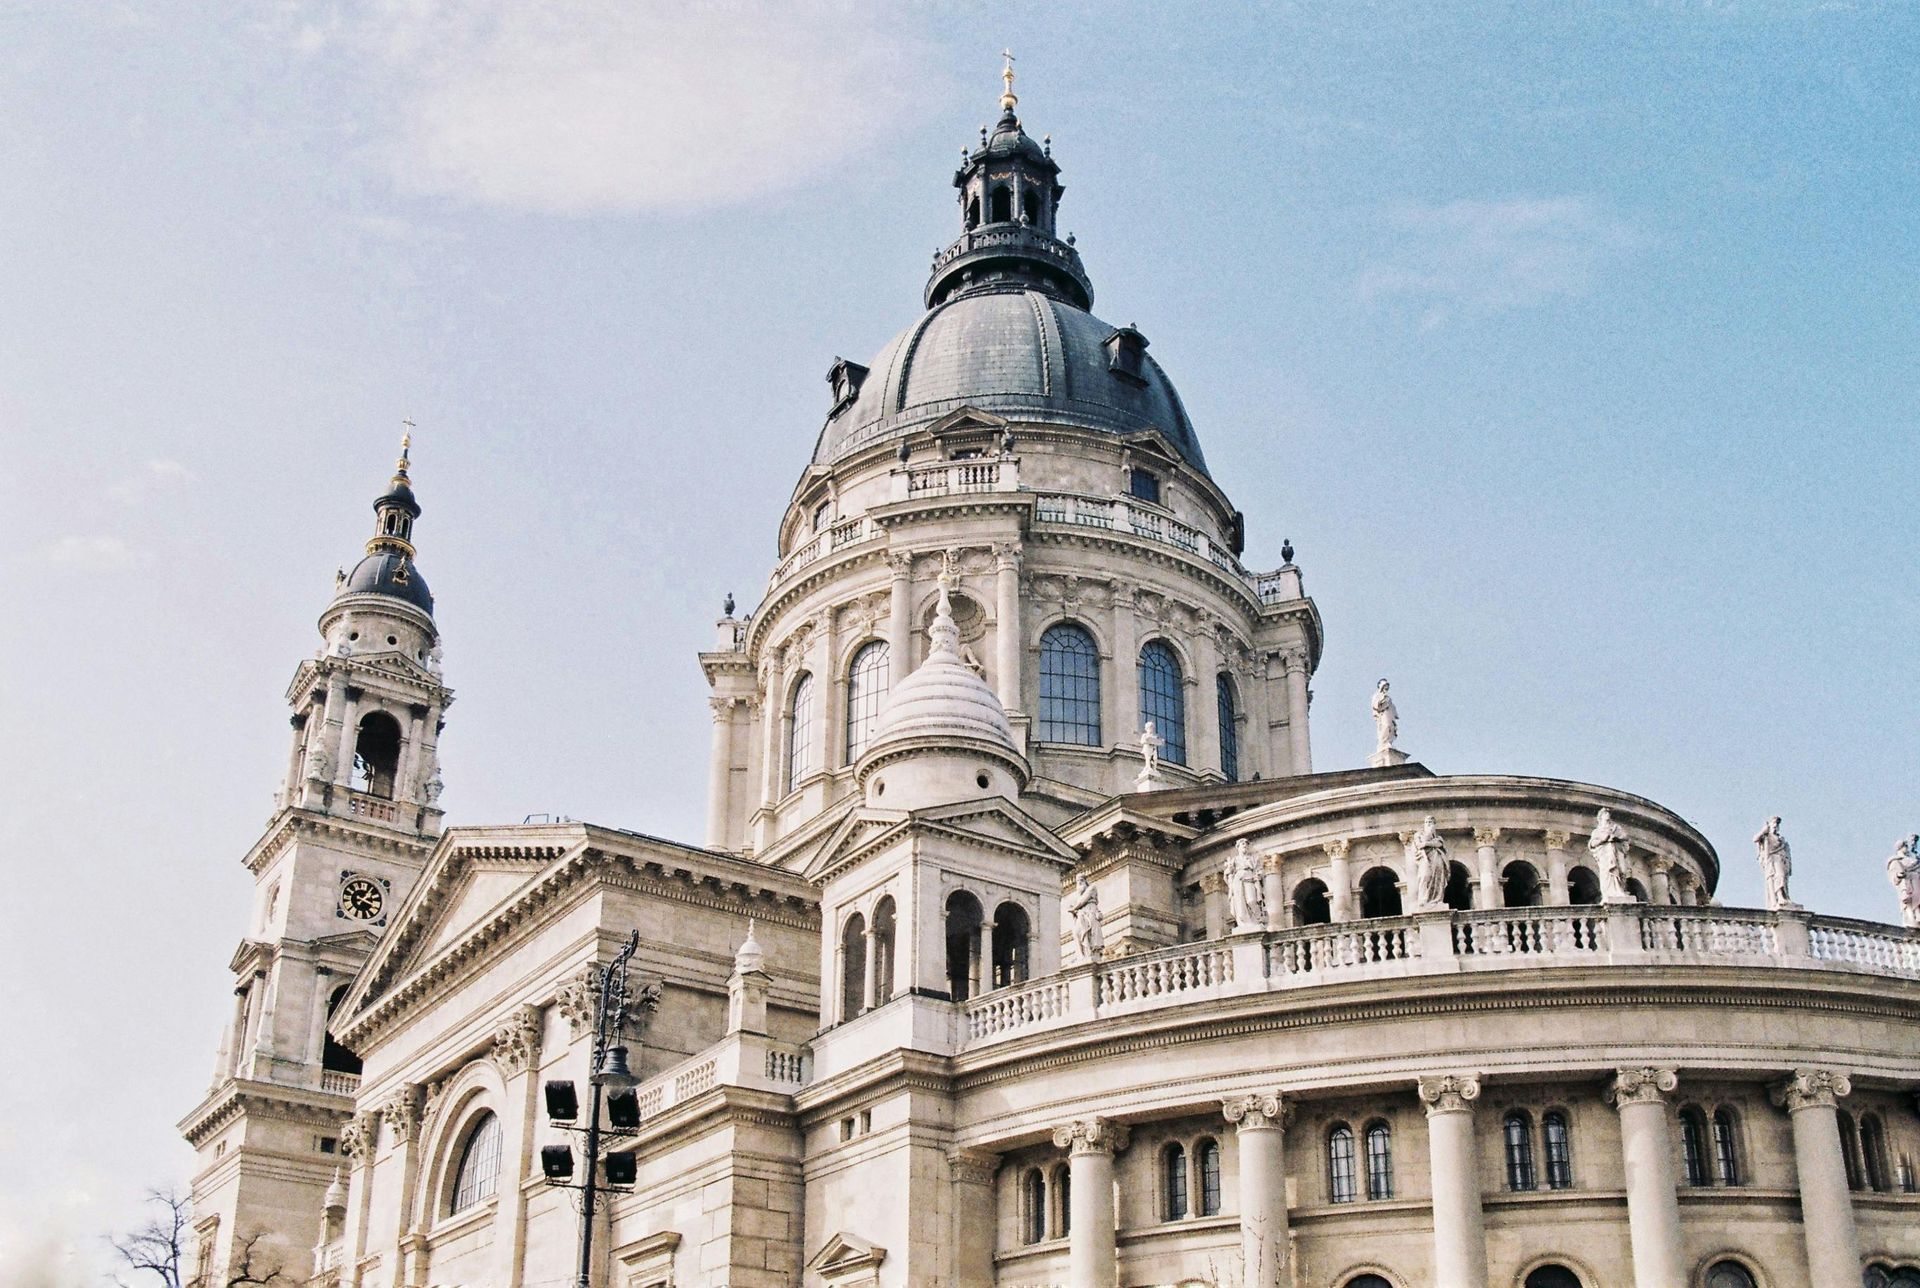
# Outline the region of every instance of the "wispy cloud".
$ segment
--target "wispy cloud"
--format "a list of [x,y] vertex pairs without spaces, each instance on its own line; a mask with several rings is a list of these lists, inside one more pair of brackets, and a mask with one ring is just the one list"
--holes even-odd
[[1588,198],[1561,197],[1544,199],[1460,200],[1437,205],[1405,207],[1388,212],[1381,221],[1390,235],[1391,247],[1361,273],[1355,286],[1362,301],[1405,299],[1421,306],[1421,326],[1431,329],[1460,314],[1485,315],[1540,306],[1556,299],[1585,296],[1592,291],[1604,267],[1636,246],[1639,239],[1628,225]]
[[125,571],[145,564],[150,557],[147,552],[112,534],[70,534],[55,539],[40,548],[38,554],[43,561],[57,568],[79,573],[99,574]]
[[886,12],[872,3],[784,4],[755,0],[716,6],[598,0],[415,0],[360,10],[344,20],[332,6],[299,5],[283,39],[301,61],[340,59],[354,84],[384,86],[389,95],[368,151],[402,192],[512,209],[569,215],[627,211],[708,209],[803,183],[909,121],[931,75],[921,47],[887,32]]
[[196,477],[187,467],[176,461],[164,459],[156,459],[147,461],[140,470],[107,486],[105,490],[109,498],[122,504],[131,504],[154,492],[192,483]]

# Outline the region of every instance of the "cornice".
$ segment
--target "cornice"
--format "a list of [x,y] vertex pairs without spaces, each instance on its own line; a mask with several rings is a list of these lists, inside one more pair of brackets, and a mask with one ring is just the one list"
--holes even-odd
[[[1103,551],[1125,555],[1173,571],[1208,585],[1225,598],[1238,602],[1250,626],[1259,621],[1264,606],[1251,585],[1230,576],[1209,561],[1187,554],[1175,546],[1132,537],[1118,530],[1072,526],[1054,526],[1035,523],[1025,537],[1030,546]],[[1050,569],[1034,569],[1039,575],[1050,575]]]
[[215,1132],[246,1113],[320,1126],[337,1126],[352,1114],[353,1097],[250,1080],[228,1079],[177,1124],[177,1129],[196,1149]]
[[271,819],[266,830],[245,855],[242,863],[256,876],[292,840],[301,836],[347,843],[372,852],[387,852],[425,859],[438,843],[435,839],[417,838],[386,830],[381,830],[299,806],[284,806]]

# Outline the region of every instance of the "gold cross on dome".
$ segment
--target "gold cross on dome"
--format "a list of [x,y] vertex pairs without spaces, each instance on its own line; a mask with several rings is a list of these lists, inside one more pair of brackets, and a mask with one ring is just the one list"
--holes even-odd
[[1009,49],[1003,49],[1004,66],[1002,76],[1006,87],[1001,100],[1002,109],[1010,110],[1017,104],[1017,98],[1013,89],[1015,74],[1013,66],[1015,57]]

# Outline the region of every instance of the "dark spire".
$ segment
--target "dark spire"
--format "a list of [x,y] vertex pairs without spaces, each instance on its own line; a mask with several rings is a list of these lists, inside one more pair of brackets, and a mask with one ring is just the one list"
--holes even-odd
[[366,547],[369,554],[390,550],[411,557],[414,553],[411,538],[412,523],[420,516],[421,509],[411,488],[409,475],[410,455],[410,433],[403,434],[400,453],[388,491],[375,500],[376,530]]

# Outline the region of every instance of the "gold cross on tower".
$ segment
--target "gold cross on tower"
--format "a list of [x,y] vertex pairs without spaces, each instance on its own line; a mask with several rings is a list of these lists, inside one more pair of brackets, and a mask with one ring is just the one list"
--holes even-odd
[[1003,57],[1005,61],[1002,76],[1005,86],[1001,101],[1003,111],[1012,112],[1018,101],[1013,89],[1015,75],[1013,65],[1015,57],[1009,49],[1003,49]]

